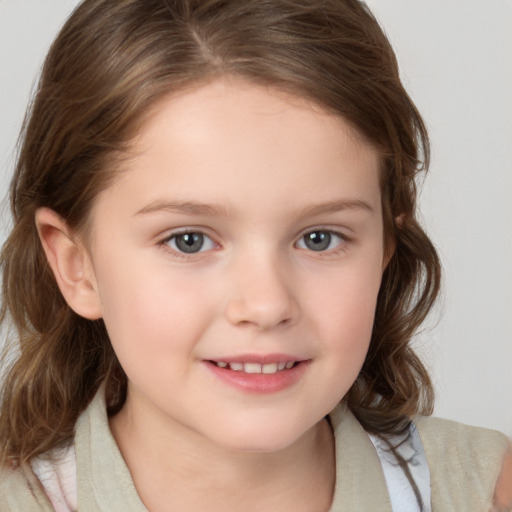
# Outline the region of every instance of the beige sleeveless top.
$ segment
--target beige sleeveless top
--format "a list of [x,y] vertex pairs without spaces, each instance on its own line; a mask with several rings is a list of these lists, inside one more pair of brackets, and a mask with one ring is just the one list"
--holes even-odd
[[[415,421],[427,458],[431,482],[431,511],[436,512],[448,511],[483,512],[490,510],[495,485],[508,444],[507,439],[500,433],[439,419],[419,417]],[[129,472],[110,432],[103,399],[100,393],[78,420],[75,437],[76,471],[76,494],[79,512],[147,512],[136,491]],[[336,463],[337,476],[333,502],[329,512],[392,512],[391,503],[381,462],[372,441],[348,409],[341,404],[330,416],[335,435]],[[0,512],[54,512],[31,467],[27,465],[16,471],[0,470]]]

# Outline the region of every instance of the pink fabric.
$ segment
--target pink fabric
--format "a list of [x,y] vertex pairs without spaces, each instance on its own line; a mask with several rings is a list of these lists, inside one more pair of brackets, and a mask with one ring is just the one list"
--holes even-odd
[[75,512],[77,509],[77,495],[76,462],[74,447],[72,446],[66,449],[56,450],[52,452],[51,457],[36,457],[31,462],[32,469],[43,487],[47,496],[56,512]]

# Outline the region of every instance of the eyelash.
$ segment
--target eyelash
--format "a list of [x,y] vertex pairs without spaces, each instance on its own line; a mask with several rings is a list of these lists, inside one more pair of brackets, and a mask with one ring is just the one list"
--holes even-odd
[[[200,229],[186,229],[186,230],[175,232],[163,239],[159,244],[166,250],[172,253],[174,257],[185,259],[197,258],[200,254],[214,249],[221,246],[210,236]],[[352,240],[341,232],[332,229],[320,228],[313,228],[303,232],[293,246],[320,256],[335,255],[346,250],[346,244]],[[205,249],[203,244],[198,251],[188,253],[181,250],[176,244],[176,240],[180,237],[187,235],[198,235],[204,240],[208,240],[211,245]],[[333,236],[338,239],[337,245],[333,248],[329,248],[316,251],[307,246],[306,237],[310,236],[310,240],[312,240],[312,235],[320,233],[328,235],[328,241],[330,246]],[[304,246],[300,248],[299,244],[304,241]],[[174,247],[169,246],[174,240]]]
[[[301,235],[295,245],[298,246],[300,242],[304,242],[305,247],[300,247],[298,248],[322,255],[328,253],[329,255],[336,254],[345,249],[344,247],[349,240],[344,234],[334,230],[322,228],[314,228],[316,229],[311,229]],[[327,235],[327,241],[329,246],[331,243],[334,236],[338,241],[335,247],[323,249],[317,251],[307,246],[307,238],[309,235],[309,240],[313,241],[313,235],[321,233],[323,235]],[[320,244],[325,240],[320,240]]]
[[[202,253],[220,246],[210,236],[200,229],[186,229],[186,230],[174,232],[162,240],[159,244],[161,246],[175,257],[185,259],[190,259],[197,256]],[[196,252],[192,252],[188,253],[179,249],[176,245],[174,248],[169,245],[173,240],[175,244],[177,239],[186,235],[200,235],[202,238],[208,240],[212,246],[204,250],[202,245],[200,250]]]

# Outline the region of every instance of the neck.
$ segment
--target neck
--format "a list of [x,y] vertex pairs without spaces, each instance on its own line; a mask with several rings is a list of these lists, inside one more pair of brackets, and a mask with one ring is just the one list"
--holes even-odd
[[226,449],[208,441],[195,432],[190,432],[181,424],[170,430],[159,424],[148,429],[148,421],[139,421],[145,417],[134,410],[128,401],[120,413],[111,419],[111,429],[132,476],[139,496],[150,512],[169,510],[191,511],[204,510],[224,512],[244,510],[248,512],[264,510],[268,512],[287,510],[314,512],[323,512],[329,509],[332,499],[335,476],[334,443],[332,432],[326,420],[321,421],[286,448],[270,452],[250,452]]

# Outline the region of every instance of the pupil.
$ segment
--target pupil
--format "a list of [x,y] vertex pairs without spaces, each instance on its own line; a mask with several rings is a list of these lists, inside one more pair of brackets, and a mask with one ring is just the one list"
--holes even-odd
[[329,232],[323,231],[319,231],[315,232],[312,232],[306,235],[305,236],[305,243],[308,248],[314,251],[322,251],[328,248],[330,244],[331,240],[331,236]]
[[204,238],[201,233],[185,233],[176,237],[176,245],[180,251],[187,253],[194,253],[199,251],[203,247]]

